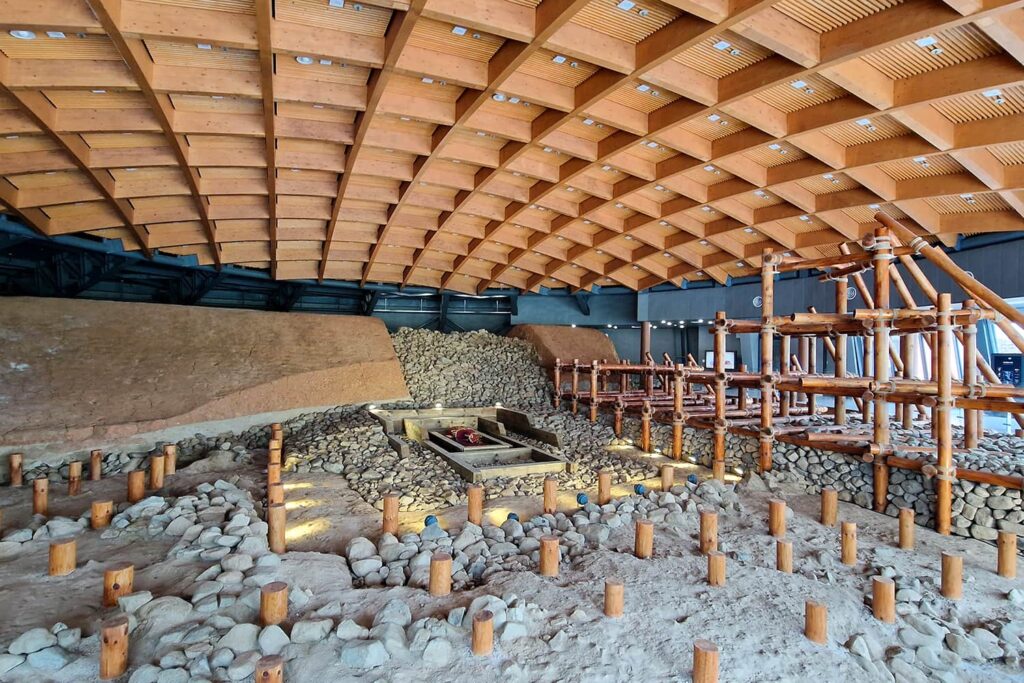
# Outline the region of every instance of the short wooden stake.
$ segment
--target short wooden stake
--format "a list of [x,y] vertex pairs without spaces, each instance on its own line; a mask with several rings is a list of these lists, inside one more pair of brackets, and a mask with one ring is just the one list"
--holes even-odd
[[1017,552],[1017,534],[1006,531],[999,531],[997,538],[997,572],[999,576],[1006,578],[1012,579],[1016,577]]
[[674,484],[674,478],[675,468],[670,465],[663,465],[661,468],[661,488],[664,493],[670,491]]
[[19,487],[23,485],[23,453],[11,453],[9,456],[9,484],[14,487]]
[[283,683],[283,674],[284,660],[282,656],[278,655],[269,655],[263,657],[257,662],[255,672],[254,683]]
[[557,503],[558,481],[555,477],[545,477],[543,484],[543,514],[554,514],[557,510]]
[[164,485],[164,466],[165,460],[163,455],[155,455],[150,457],[149,484],[149,488],[155,490],[162,489]]
[[915,544],[914,523],[915,513],[914,508],[900,508],[898,515],[899,531],[898,542],[899,548],[908,550],[913,549]]
[[113,514],[113,501],[109,500],[95,501],[91,503],[91,512],[90,521],[92,529],[99,529],[106,528],[110,524]]
[[164,468],[164,475],[172,475],[176,473],[177,449],[176,444],[166,444],[163,446]]
[[121,596],[133,593],[134,567],[131,563],[124,562],[116,564],[105,570],[104,575],[102,606],[107,607],[117,606],[117,599]]
[[829,527],[833,527],[837,524],[838,493],[836,489],[830,488],[823,488],[821,491],[821,509],[820,518],[821,524]]
[[79,495],[81,491],[82,475],[82,461],[73,461],[69,463],[68,480],[68,496],[75,496]]
[[962,585],[963,559],[961,555],[951,553],[943,552],[941,556],[941,594],[945,597],[952,600],[959,600],[962,596]]
[[91,481],[99,481],[102,477],[102,451],[98,450],[92,450],[90,454],[90,464],[89,477]]
[[279,483],[281,483],[281,466],[280,462],[269,462],[267,468],[267,481],[268,485]]
[[701,510],[700,515],[700,531],[699,542],[700,552],[705,555],[713,551],[717,550],[718,512]]
[[880,576],[874,576],[872,579],[872,609],[874,617],[879,620],[890,624],[895,622],[895,586],[894,582],[891,578]]
[[265,584],[261,589],[259,617],[262,627],[281,623],[286,619],[288,610],[288,585],[280,581],[276,581]]
[[715,550],[708,553],[707,558],[707,576],[708,584],[712,586],[724,586],[726,582],[726,557],[723,552]]
[[647,559],[651,557],[653,552],[653,539],[654,525],[652,521],[644,519],[635,521],[635,544],[634,553],[637,558],[642,559]]
[[468,509],[467,516],[469,522],[478,526],[482,526],[483,522],[484,487],[480,484],[469,484],[467,488]]
[[128,661],[128,638],[129,620],[127,615],[120,614],[103,622],[101,626],[101,644],[99,670],[100,669],[100,680],[111,680],[119,677],[126,672]]
[[398,530],[399,500],[399,495],[396,493],[388,493],[383,496],[382,529],[383,533],[397,534]]
[[607,470],[601,470],[598,474],[598,497],[597,501],[599,505],[604,505],[609,503],[611,499],[611,472]]
[[145,492],[145,472],[142,470],[136,470],[129,473],[127,477],[127,501],[130,503],[135,503],[143,499]]
[[827,640],[827,607],[825,604],[812,601],[805,601],[805,628],[804,632],[806,637],[813,642],[820,644],[826,644]]
[[540,550],[539,571],[542,576],[553,577],[558,576],[559,570],[560,556],[559,539],[554,536],[543,536],[540,540]]
[[49,548],[49,576],[63,576],[71,573],[75,570],[77,562],[77,544],[74,538],[51,541]]
[[429,595],[436,597],[441,597],[449,595],[451,591],[452,579],[451,577],[452,557],[449,553],[438,552],[433,554],[430,564],[429,577]]
[[268,505],[267,514],[269,547],[272,552],[279,554],[286,552],[286,540],[285,536],[286,526],[286,509],[283,503]]
[[471,645],[472,653],[477,656],[487,656],[491,654],[493,650],[493,613],[488,610],[481,610],[474,615],[473,619],[472,628]]
[[284,504],[284,488],[281,482],[267,486],[267,491],[268,505],[279,504]]
[[49,483],[48,479],[42,478],[33,481],[33,514],[46,516],[48,513],[48,493]]
[[699,639],[694,642],[694,648],[693,683],[718,683],[719,677],[719,654],[718,647],[713,643],[707,640]]
[[786,510],[786,504],[784,500],[774,498],[769,500],[769,515],[768,520],[769,534],[776,538],[785,538],[786,526],[785,516]]
[[777,570],[786,573],[793,573],[793,545],[791,541],[779,540],[776,543],[776,566]]
[[624,584],[622,581],[613,579],[606,579],[604,591],[604,614],[609,617],[614,618],[618,618],[622,616],[624,612]]
[[842,522],[841,527],[841,562],[845,565],[852,566],[856,564],[857,542],[857,530],[856,523],[852,522]]

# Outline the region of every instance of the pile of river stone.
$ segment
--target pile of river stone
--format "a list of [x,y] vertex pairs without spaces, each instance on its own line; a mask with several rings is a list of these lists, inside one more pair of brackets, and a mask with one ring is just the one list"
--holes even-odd
[[498,402],[510,407],[530,408],[550,404],[552,388],[533,345],[523,340],[495,335],[485,331],[446,334],[436,331],[402,328],[392,335],[392,341],[401,364],[406,384],[417,407],[427,407],[440,403],[446,406],[468,407],[493,405]]
[[482,527],[467,521],[459,530],[446,531],[437,523],[428,525],[419,533],[405,533],[399,537],[385,533],[376,542],[364,537],[356,537],[347,544],[345,554],[356,585],[369,586],[383,585],[427,588],[431,558],[436,551],[452,554],[452,582],[455,589],[467,588],[482,582],[496,572],[534,571],[539,565],[540,539],[544,536],[558,536],[564,561],[570,561],[608,542],[614,530],[625,529],[631,537],[635,520],[648,519],[687,535],[696,527],[698,509],[715,509],[727,513],[743,511],[735,487],[711,480],[699,484],[687,482],[676,485],[669,492],[653,491],[617,498],[604,505],[589,502],[573,512],[540,515],[523,522],[510,517],[499,526],[486,524]]

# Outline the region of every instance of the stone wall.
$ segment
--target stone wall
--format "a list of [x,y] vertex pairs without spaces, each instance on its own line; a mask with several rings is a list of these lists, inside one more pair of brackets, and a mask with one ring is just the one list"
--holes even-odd
[[0,450],[34,452],[25,446],[45,443],[44,453],[101,447],[141,434],[188,424],[226,420],[257,414],[323,406],[403,399],[409,395],[385,324],[371,317],[274,313],[148,304],[31,298],[0,298]]

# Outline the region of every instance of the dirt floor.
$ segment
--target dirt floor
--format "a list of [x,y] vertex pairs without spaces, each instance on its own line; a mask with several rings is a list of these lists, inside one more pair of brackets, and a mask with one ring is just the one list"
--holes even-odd
[[[533,572],[499,573],[475,589],[436,599],[416,588],[353,588],[344,558],[337,554],[353,536],[378,537],[381,514],[363,502],[340,475],[286,475],[289,550],[277,572],[290,586],[312,590],[312,600],[289,621],[335,600],[341,603],[339,622],[349,617],[367,627],[384,604],[395,597],[408,603],[414,619],[431,616],[443,619],[451,609],[467,606],[478,595],[515,595],[539,606],[545,616],[531,624],[528,635],[510,643],[497,642],[491,657],[472,657],[467,633],[453,641],[453,657],[441,670],[433,670],[412,652],[363,673],[341,664],[336,637],[314,644],[287,665],[286,680],[303,682],[348,681],[496,680],[559,681],[690,680],[693,640],[704,638],[719,644],[723,682],[893,680],[867,674],[845,645],[856,634],[869,633],[884,650],[898,647],[902,616],[893,627],[874,620],[864,598],[879,567],[893,567],[899,575],[918,576],[927,590],[935,591],[943,550],[964,554],[964,598],[956,603],[937,598],[934,609],[947,616],[954,613],[965,628],[1024,617],[1024,609],[1006,600],[1007,590],[1023,585],[994,574],[995,548],[977,541],[941,536],[918,526],[916,550],[908,552],[895,548],[896,520],[847,504],[840,504],[839,519],[858,523],[858,565],[849,568],[838,563],[839,530],[818,524],[819,498],[805,495],[786,497],[793,512],[786,537],[794,542],[794,575],[779,574],[775,568],[775,541],[766,532],[768,493],[745,492],[741,499],[745,511],[719,514],[719,545],[728,555],[727,586],[712,589],[705,582],[706,560],[697,550],[697,523],[683,533],[656,524],[653,560],[632,557],[633,529],[627,525],[613,530],[605,547],[563,564],[558,578],[544,578]],[[93,634],[100,616],[112,612],[99,607],[104,565],[125,559],[136,564],[136,589],[159,595],[180,595],[205,565],[163,560],[171,540],[101,540],[99,532],[88,530],[78,540],[79,568],[68,577],[47,578],[47,541],[32,542],[17,558],[0,564],[0,641],[4,646],[27,629],[60,621]],[[124,496],[124,476],[84,484],[82,495],[69,499],[58,484],[52,485],[51,514],[78,515],[94,499]],[[263,474],[255,464],[244,471],[171,476],[164,495],[179,495],[193,490],[197,483],[236,475],[258,500]],[[4,530],[24,526],[30,516],[31,487],[0,489]],[[980,682],[1024,681],[1024,674],[1003,665],[964,664],[945,680]],[[812,598],[828,605],[829,642],[819,647],[803,637],[804,601]],[[96,681],[95,659],[85,656],[47,678],[18,676],[15,670],[0,680]],[[487,500],[487,519],[500,524],[512,510],[525,519],[540,512],[540,500],[512,498]],[[616,577],[626,584],[625,617],[614,620],[602,616],[603,581]],[[152,661],[155,643],[132,641],[132,667]],[[443,527],[462,526],[465,508],[438,510]],[[421,531],[423,513],[402,515],[400,531]],[[575,510],[575,491],[560,492],[560,509]],[[616,487],[613,495],[629,495],[632,486]],[[694,466],[677,474],[680,481]]]

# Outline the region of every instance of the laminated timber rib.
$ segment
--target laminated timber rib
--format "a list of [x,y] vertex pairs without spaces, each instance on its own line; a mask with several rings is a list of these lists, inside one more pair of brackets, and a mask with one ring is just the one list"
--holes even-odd
[[757,275],[764,249],[812,261],[839,257],[875,229],[874,213],[882,209],[933,244],[952,246],[960,235],[1024,230],[1024,0],[969,3],[958,0],[487,0],[9,0],[0,12],[0,205],[45,235],[80,233],[123,240],[125,247],[265,270],[276,280],[327,279],[437,287],[471,294],[502,286],[527,291],[618,284],[637,290],[663,283]]

